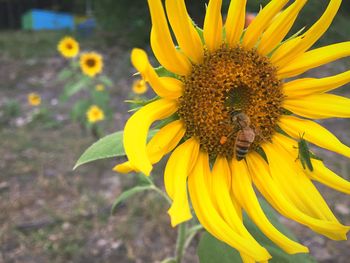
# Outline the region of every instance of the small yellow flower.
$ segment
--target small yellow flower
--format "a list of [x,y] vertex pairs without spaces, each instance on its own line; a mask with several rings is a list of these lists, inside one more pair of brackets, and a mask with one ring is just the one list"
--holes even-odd
[[39,94],[35,93],[30,93],[27,98],[28,99],[28,103],[32,106],[37,106],[41,104],[41,98]]
[[87,118],[90,123],[95,123],[101,121],[105,119],[104,113],[102,109],[95,105],[92,105],[89,109],[86,114]]
[[95,86],[95,90],[98,91],[104,91],[105,90],[105,86],[103,84],[99,84]]
[[148,88],[146,82],[142,79],[138,79],[140,80],[135,80],[133,84],[132,91],[136,94],[145,94],[143,93],[147,92]]
[[91,76],[89,77],[94,77],[98,74],[102,72],[103,66],[103,59],[101,55],[95,52],[88,52],[90,53],[85,53],[81,55],[80,60],[80,65],[82,72],[86,75]]
[[72,58],[77,56],[79,52],[79,44],[74,38],[70,37],[66,36],[68,37],[64,37],[58,44],[57,48],[60,53],[66,58]]

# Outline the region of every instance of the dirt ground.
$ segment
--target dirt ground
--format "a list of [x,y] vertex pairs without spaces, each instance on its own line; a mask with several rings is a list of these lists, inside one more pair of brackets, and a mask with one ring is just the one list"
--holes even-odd
[[[132,175],[119,175],[111,171],[112,167],[122,160],[106,160],[83,166],[73,172],[72,167],[83,151],[94,142],[93,138],[82,131],[78,125],[69,121],[67,106],[57,104],[57,98],[62,90],[62,85],[55,80],[57,72],[63,67],[65,62],[55,51],[55,44],[60,36],[52,35],[52,42],[44,42],[41,36],[26,36],[22,39],[21,33],[9,32],[7,37],[13,40],[12,46],[8,46],[0,36],[0,46],[4,51],[0,56],[0,106],[10,99],[18,101],[21,106],[21,114],[0,127],[0,262],[10,263],[73,262],[109,262],[132,263],[157,262],[173,254],[177,231],[171,228],[167,212],[167,205],[157,194],[149,193],[138,195],[119,207],[113,216],[110,212],[111,204],[122,191],[134,185],[137,179]],[[129,48],[108,46],[87,40],[83,43],[88,50],[94,48],[104,55],[107,74],[113,78],[115,86],[110,89],[112,96],[113,120],[105,126],[107,133],[122,129],[128,115],[128,107],[123,101],[129,97],[133,71],[129,62]],[[311,253],[319,262],[340,263],[349,262],[350,252],[350,241],[335,242],[322,237],[293,222],[280,218],[283,222],[291,228],[302,243],[310,247]],[[320,185],[320,190],[337,216],[345,224],[350,225],[350,198]],[[26,104],[26,95],[33,91],[39,92],[43,96],[43,101],[52,112],[54,121],[43,120],[27,124],[27,120],[33,109]],[[315,148],[318,154],[326,160],[329,166],[344,177],[350,179],[350,165],[347,159],[332,153]],[[345,144],[350,145],[350,120],[327,120],[322,123],[336,134]],[[312,72],[316,77],[343,71],[350,67],[348,61],[342,61]],[[198,262],[195,249],[197,238],[187,252],[184,263],[193,263]],[[350,95],[349,87],[340,89],[342,94]],[[27,45],[26,49],[18,48],[23,42]],[[162,179],[160,175],[156,182],[162,186]],[[32,53],[27,53],[27,49],[32,49]]]

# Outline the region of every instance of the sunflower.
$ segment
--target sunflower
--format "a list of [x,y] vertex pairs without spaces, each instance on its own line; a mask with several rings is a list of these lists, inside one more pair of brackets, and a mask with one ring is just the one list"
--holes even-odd
[[102,72],[103,66],[103,59],[101,55],[95,52],[89,52],[81,55],[80,60],[80,65],[82,72],[86,75],[90,77],[94,77],[98,74]]
[[77,56],[79,52],[79,44],[74,38],[70,37],[66,36],[68,37],[64,37],[58,44],[57,48],[58,50],[62,55],[63,56],[67,58],[72,58]]
[[[326,93],[350,82],[350,71],[326,78],[294,78],[309,70],[349,55],[350,51],[350,42],[340,43],[311,50],[308,49],[327,31],[341,4],[341,0],[330,0],[326,10],[316,23],[303,33],[291,38],[285,38],[307,0],[297,0],[284,9],[289,0],[272,0],[261,10],[248,27],[244,30],[246,0],[231,1],[224,25],[221,13],[222,0],[210,0],[206,12],[203,30],[194,25],[187,12],[184,0],[165,0],[166,15],[160,0],[148,0],[152,20],[151,45],[157,61],[176,77],[159,77],[142,49],[133,49],[131,56],[132,64],[149,83],[160,98],[139,109],[126,123],[124,133],[124,147],[129,161],[116,166],[114,170],[123,173],[137,171],[149,175],[154,164],[167,154],[171,153],[165,169],[164,179],[167,193],[173,202],[168,212],[173,227],[192,218],[188,195],[188,191],[197,218],[210,233],[238,250],[245,262],[266,261],[271,257],[267,250],[257,243],[242,223],[242,208],[268,238],[289,254],[308,252],[308,248],[290,239],[281,233],[271,224],[260,206],[255,189],[282,215],[308,227],[314,231],[335,240],[344,240],[349,229],[338,221],[312,182],[317,181],[344,193],[350,194],[350,184],[324,166],[323,162],[307,150],[309,166],[303,168],[301,145],[308,142],[350,158],[350,148],[341,143],[333,134],[311,119],[322,119],[334,117],[350,118],[350,99]],[[176,119],[166,125],[147,143],[147,134],[152,122],[170,118]],[[166,17],[169,21],[178,46],[174,45]]]
[[33,93],[35,92],[28,94],[27,98],[29,105],[34,106],[39,106],[41,103],[41,96],[37,93]]
[[143,93],[147,92],[148,88],[146,83],[145,80],[141,79],[137,80],[135,80],[133,84],[132,89],[133,93],[140,95],[141,94],[145,94]]
[[95,86],[95,90],[98,91],[100,91],[101,92],[105,90],[105,86],[102,84],[98,84]]
[[92,105],[88,110],[86,113],[87,118],[90,123],[95,123],[104,120],[105,116],[104,117],[104,113],[102,109],[95,105]]

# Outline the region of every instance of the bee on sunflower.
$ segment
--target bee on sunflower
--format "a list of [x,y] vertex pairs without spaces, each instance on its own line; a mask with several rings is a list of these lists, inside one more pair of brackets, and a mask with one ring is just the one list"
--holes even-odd
[[[244,262],[265,262],[271,257],[268,251],[257,242],[244,226],[241,215],[242,208],[267,237],[289,254],[308,252],[308,248],[288,238],[274,227],[264,213],[259,203],[254,186],[275,209],[284,216],[308,227],[318,233],[335,240],[344,240],[349,228],[338,221],[312,182],[317,181],[344,193],[350,194],[350,183],[340,177],[324,166],[323,162],[310,153],[308,161],[312,165],[310,170],[298,160],[301,133],[306,141],[350,158],[350,148],[343,144],[330,132],[313,120],[335,117],[350,118],[350,99],[326,93],[350,82],[350,71],[324,78],[300,78],[289,80],[309,70],[350,55],[350,41],[309,50],[329,27],[341,4],[341,0],[330,0],[327,9],[317,22],[301,35],[285,40],[294,22],[307,0],[296,0],[283,10],[290,0],[272,0],[257,15],[245,30],[246,0],[233,0],[230,4],[226,21],[223,23],[221,12],[222,0],[210,0],[206,12],[203,30],[194,25],[187,12],[184,0],[165,0],[166,14],[161,0],[148,0],[152,21],[151,46],[155,56],[162,66],[175,76],[160,77],[149,61],[146,52],[140,49],[133,49],[131,56],[131,62],[160,98],[142,107],[126,122],[123,142],[128,161],[115,167],[115,171],[125,173],[136,171],[149,175],[154,165],[170,152],[164,175],[166,192],[173,202],[168,212],[174,227],[192,218],[189,197],[198,220],[211,234],[239,251]],[[169,118],[175,119],[159,130],[147,144],[147,135],[152,123]],[[178,43],[177,48],[173,41],[168,22]]]
[[58,50],[61,54],[63,56],[66,58],[72,58],[76,57],[79,53],[80,48],[79,45],[79,44],[74,38],[66,36],[59,42],[57,48]]
[[101,73],[103,69],[103,59],[101,55],[95,52],[86,52],[88,53],[83,53],[80,58],[80,67],[83,73],[88,76],[92,78]]

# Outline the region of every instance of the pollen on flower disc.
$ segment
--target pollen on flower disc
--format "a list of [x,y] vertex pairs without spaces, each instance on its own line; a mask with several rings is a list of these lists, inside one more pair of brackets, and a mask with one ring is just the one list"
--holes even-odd
[[[233,120],[234,115],[241,112],[246,114],[250,119],[252,129],[257,133],[251,149],[255,149],[264,141],[270,140],[275,131],[276,123],[282,111],[281,107],[283,96],[281,83],[276,76],[276,70],[267,57],[262,56],[254,50],[247,50],[239,46],[232,48],[224,46],[212,53],[206,52],[203,62],[197,65],[193,65],[192,72],[183,79],[184,85],[184,94],[179,100],[179,115],[186,125],[186,135],[190,137],[194,136],[199,139],[202,150],[207,151],[213,158],[220,154],[231,159],[234,155],[234,148],[236,136],[240,128],[237,122]],[[224,144],[222,138],[226,138]]]

